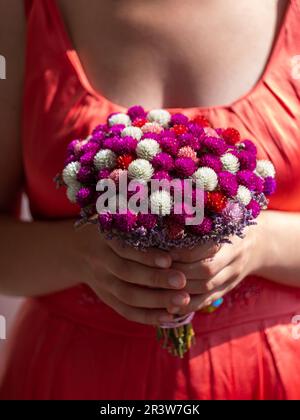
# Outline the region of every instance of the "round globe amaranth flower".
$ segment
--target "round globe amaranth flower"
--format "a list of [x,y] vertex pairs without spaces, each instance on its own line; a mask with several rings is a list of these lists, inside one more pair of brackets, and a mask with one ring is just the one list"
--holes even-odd
[[178,151],[178,157],[181,158],[191,158],[196,164],[198,161],[198,159],[196,151],[194,150],[189,146],[183,146],[185,147],[181,147]]
[[135,159],[133,155],[127,154],[120,156],[117,159],[117,164],[118,168],[123,169],[128,169],[129,166],[131,162]]
[[240,164],[240,169],[248,170],[252,171],[255,170],[257,162],[256,161],[256,156],[253,154],[249,152],[242,150],[238,155],[239,160]]
[[117,184],[119,183],[120,177],[124,176],[125,177],[127,173],[127,170],[119,169],[115,169],[110,173],[109,178],[111,179]]
[[274,178],[270,177],[266,177],[264,180],[264,192],[266,195],[270,195],[274,194],[274,193],[276,189],[276,180]]
[[147,123],[141,127],[142,130],[144,134],[150,133],[159,134],[163,131],[163,127],[159,124],[155,122],[149,122]]
[[256,167],[256,171],[260,177],[264,178],[270,177],[274,178],[276,173],[274,166],[271,161],[265,160],[258,160],[257,163]]
[[136,223],[137,219],[137,215],[128,210],[127,213],[123,214],[119,214],[119,213],[113,215],[113,222],[115,227],[120,231],[125,233],[129,233],[133,228]]
[[168,215],[169,215],[172,209],[173,201],[171,196],[169,192],[165,190],[160,190],[153,192],[150,196],[150,204],[151,214],[155,214],[163,216]]
[[147,117],[149,122],[153,122],[157,123],[163,127],[168,127],[169,124],[171,120],[171,116],[169,112],[167,110],[161,109],[155,109],[148,112]]
[[112,151],[109,149],[103,149],[98,152],[95,156],[94,160],[94,164],[97,170],[106,169],[113,169],[116,165],[116,154]]
[[257,180],[257,175],[252,172],[253,171],[246,170],[242,170],[237,173],[237,179],[239,184],[243,185],[249,189],[251,191],[255,191],[257,186],[258,181]]
[[223,129],[222,135],[227,144],[234,145],[241,141],[241,137],[239,131],[234,128],[228,128],[224,130]]
[[238,188],[238,191],[236,197],[243,205],[247,206],[250,202],[252,198],[250,190],[246,187],[242,185],[241,184]]
[[104,179],[108,179],[110,175],[110,170],[106,169],[102,169],[98,172],[97,177],[98,180]]
[[199,180],[201,185],[205,191],[213,191],[217,188],[218,184],[218,177],[216,173],[213,169],[206,167],[202,167],[197,170],[193,175],[193,179],[198,180]]
[[257,152],[257,148],[253,142],[250,140],[246,139],[237,145],[237,147],[242,148],[246,151],[251,153],[252,154],[256,156]]
[[131,121],[130,117],[126,114],[122,113],[115,113],[109,117],[108,122],[109,126],[112,127],[116,125],[120,125],[129,126],[131,125]]
[[90,187],[83,187],[79,189],[76,196],[76,200],[80,207],[85,207],[91,204],[94,198],[95,194],[94,188]]
[[112,143],[110,147],[107,148],[111,149],[114,152],[119,155],[127,154],[131,154],[135,153],[136,147],[138,143],[137,140],[132,137],[128,136],[124,137],[115,137],[112,139]]
[[256,218],[258,217],[261,211],[261,208],[258,202],[253,199],[252,199],[248,205],[247,204],[246,208],[251,211],[253,217]]
[[196,235],[203,236],[201,235],[206,235],[212,232],[213,228],[213,222],[211,218],[205,216],[200,224],[196,225],[192,225],[190,228],[192,232]]
[[107,212],[102,212],[104,213],[100,213],[98,217],[98,221],[100,226],[103,231],[109,231],[112,229],[113,225],[113,216],[111,213]]
[[153,174],[152,179],[155,179],[160,181],[163,180],[171,181],[173,179],[170,174],[166,171],[158,171]]
[[154,228],[157,224],[157,215],[151,214],[145,214],[139,213],[137,219],[137,225],[146,229],[150,230]]
[[171,124],[174,125],[187,125],[189,121],[188,119],[189,118],[184,115],[180,113],[176,113],[171,116]]
[[175,160],[175,169],[180,178],[187,178],[191,177],[194,173],[196,169],[196,165],[192,158],[179,158]]
[[136,149],[136,153],[139,158],[144,159],[150,161],[159,153],[161,152],[161,149],[159,144],[156,140],[152,139],[144,139],[139,142]]
[[179,148],[179,144],[178,140],[174,137],[171,137],[163,136],[159,141],[161,147],[163,151],[170,154],[174,156],[176,156],[177,153]]
[[237,157],[230,153],[227,153],[222,156],[221,157],[221,161],[223,166],[223,170],[236,174],[238,171],[240,167],[239,159]]
[[65,167],[63,171],[62,176],[64,183],[68,186],[77,185],[77,175],[81,167],[80,163],[78,162],[71,162]]
[[128,175],[130,179],[134,179],[142,181],[149,181],[153,175],[154,171],[153,167],[149,161],[144,159],[136,159],[129,165],[128,170]]
[[95,179],[95,173],[93,167],[89,166],[82,165],[77,175],[77,180],[81,183],[85,184],[86,183],[90,183],[94,181]]
[[138,105],[134,105],[128,109],[127,113],[132,121],[136,120],[137,119],[143,119],[146,117],[146,113],[143,107]]
[[240,204],[237,202],[229,201],[226,206],[222,212],[224,219],[228,222],[240,223],[243,218],[243,210]]
[[228,146],[224,140],[220,138],[216,137],[205,137],[203,141],[203,146],[205,147],[213,153],[219,156],[224,155],[228,148]]
[[137,127],[131,126],[124,128],[121,133],[121,136],[124,137],[130,136],[138,141],[140,141],[143,135],[143,133],[141,129]]
[[222,164],[220,158],[217,156],[216,155],[207,153],[207,154],[202,155],[199,160],[199,162],[200,166],[204,167],[208,167],[212,168],[215,172],[219,172],[222,171]]
[[235,175],[229,172],[225,171],[218,173],[219,188],[229,197],[233,197],[237,194],[238,188],[238,183]]
[[208,209],[215,213],[221,213],[226,207],[228,202],[227,198],[225,194],[219,191],[216,191],[212,192],[208,192],[207,201],[207,205]]
[[190,133],[186,133],[179,136],[180,147],[190,146],[193,150],[198,151],[200,148],[200,143],[199,138],[194,135]]
[[81,184],[78,182],[77,182],[68,187],[66,193],[67,197],[71,203],[77,203],[77,194],[81,187]]
[[158,154],[152,159],[152,163],[155,169],[159,170],[163,170],[168,171],[174,168],[174,161],[172,157],[169,154],[162,152]]

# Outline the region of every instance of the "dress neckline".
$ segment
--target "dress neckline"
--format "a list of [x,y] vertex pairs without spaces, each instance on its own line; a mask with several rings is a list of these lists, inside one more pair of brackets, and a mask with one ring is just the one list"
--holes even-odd
[[[278,31],[277,32],[264,68],[259,78],[251,88],[235,100],[228,104],[205,106],[179,107],[163,107],[172,113],[179,111],[196,112],[205,112],[229,109],[245,101],[253,96],[263,83],[269,73],[272,66],[275,61],[284,41],[285,29],[288,25],[290,17],[292,13],[294,0],[288,0],[285,12]],[[67,30],[61,11],[57,2],[57,0],[51,0],[51,8],[57,23],[57,29],[62,39],[67,56],[73,68],[85,91],[100,101],[106,103],[112,107],[124,112],[127,108],[127,107],[112,101],[95,88],[92,85],[87,75],[82,62],[72,42],[71,37]]]

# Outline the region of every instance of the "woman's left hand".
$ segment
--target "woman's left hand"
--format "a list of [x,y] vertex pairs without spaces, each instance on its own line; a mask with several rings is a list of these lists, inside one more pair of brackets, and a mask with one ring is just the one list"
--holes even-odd
[[244,239],[235,236],[231,240],[232,244],[224,244],[218,247],[214,247],[209,258],[203,259],[203,252],[201,252],[201,247],[190,250],[175,250],[170,253],[174,261],[172,267],[177,270],[183,272],[188,280],[184,290],[190,294],[191,298],[190,302],[184,309],[177,307],[169,307],[168,311],[174,314],[184,314],[202,309],[223,296],[233,289],[247,276],[254,273],[259,267],[262,256],[259,244],[261,244],[260,235],[261,230],[258,224],[247,228]]

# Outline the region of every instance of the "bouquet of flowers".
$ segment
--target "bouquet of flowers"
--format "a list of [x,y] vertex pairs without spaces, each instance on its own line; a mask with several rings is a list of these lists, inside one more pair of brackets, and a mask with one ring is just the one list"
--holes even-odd
[[[65,167],[58,180],[67,187],[67,197],[73,203],[77,203],[81,210],[78,224],[95,223],[108,239],[117,238],[125,245],[134,247],[142,251],[154,247],[167,251],[173,248],[190,248],[210,242],[218,244],[228,242],[233,235],[243,236],[244,229],[255,222],[262,209],[267,209],[267,197],[273,193],[276,187],[274,165],[268,160],[257,160],[257,148],[251,140],[241,138],[240,133],[234,128],[213,128],[207,119],[200,114],[191,120],[181,113],[171,114],[166,110],[160,109],[147,112],[140,106],[133,106],[125,113],[115,113],[108,116],[107,122],[96,127],[88,139],[73,140],[68,147]],[[193,344],[192,314],[175,317],[173,322],[160,325],[157,329],[159,339],[163,339],[163,346],[174,355],[181,357]],[[216,309],[223,301],[219,300],[205,310],[210,312]]]

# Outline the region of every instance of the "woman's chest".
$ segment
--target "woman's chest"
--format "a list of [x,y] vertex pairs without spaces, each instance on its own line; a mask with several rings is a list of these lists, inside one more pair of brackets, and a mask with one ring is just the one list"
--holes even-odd
[[177,0],[152,1],[138,0],[89,0],[89,8],[84,0],[73,2],[66,0],[58,0],[71,38],[83,64],[88,77],[94,88],[102,93],[112,101],[127,106],[143,101],[146,107],[166,106],[171,107],[181,106],[183,107],[217,105],[232,102],[253,87],[261,75],[269,56],[287,5],[287,0],[242,0],[238,2],[234,0],[188,0],[184,2]]

